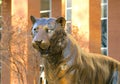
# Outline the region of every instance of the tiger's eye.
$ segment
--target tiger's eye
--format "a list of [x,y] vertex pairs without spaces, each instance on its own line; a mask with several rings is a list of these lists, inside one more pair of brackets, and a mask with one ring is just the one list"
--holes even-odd
[[39,27],[37,27],[33,30],[36,32],[38,31]]

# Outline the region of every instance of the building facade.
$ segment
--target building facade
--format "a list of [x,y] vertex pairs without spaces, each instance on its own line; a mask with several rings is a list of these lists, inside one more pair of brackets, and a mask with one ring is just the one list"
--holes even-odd
[[[9,20],[9,26],[15,26],[15,21],[14,16],[18,17],[22,17],[26,19],[24,23],[28,26],[24,26],[26,27],[22,29],[21,28],[17,28],[17,32],[18,34],[21,30],[28,34],[26,36],[25,34],[24,42],[24,46],[23,48],[27,66],[25,68],[28,72],[25,80],[25,84],[35,84],[37,83],[33,80],[37,77],[33,77],[34,71],[30,71],[30,69],[28,65],[34,64],[34,63],[30,61],[31,51],[31,44],[30,42],[32,38],[31,37],[30,33],[32,24],[30,20],[30,16],[32,15],[36,17],[57,17],[61,16],[65,17],[67,21],[66,25],[66,29],[70,34],[72,29],[72,28],[77,27],[79,32],[78,33],[83,32],[80,34],[86,42],[82,41],[80,46],[84,49],[89,52],[98,53],[102,53],[106,55],[108,55],[118,60],[120,60],[119,52],[120,50],[120,44],[119,46],[120,40],[119,38],[120,34],[120,27],[119,29],[120,23],[119,25],[120,19],[120,11],[118,11],[120,8],[120,1],[118,0],[115,1],[111,0],[61,0],[0,0],[0,8],[1,6],[0,15],[0,20],[7,21]],[[9,62],[11,61],[4,60],[4,56],[7,56],[8,59],[11,59],[10,56],[8,49],[9,47],[5,45],[9,45],[4,37],[7,35],[4,33],[5,29],[1,27],[2,22],[0,25],[0,59],[2,58],[7,65],[7,67],[4,63],[0,64],[0,84],[14,84],[18,83],[19,80],[15,80],[16,76],[12,75],[15,73],[10,68],[14,66]],[[12,53],[14,53],[15,44],[14,42],[10,48]],[[10,27],[12,30],[16,30],[16,29],[16,28]],[[11,37],[12,38],[11,42],[13,42],[15,38]],[[5,44],[1,46],[2,42],[3,43]],[[10,16],[9,18],[8,20],[8,16]]]

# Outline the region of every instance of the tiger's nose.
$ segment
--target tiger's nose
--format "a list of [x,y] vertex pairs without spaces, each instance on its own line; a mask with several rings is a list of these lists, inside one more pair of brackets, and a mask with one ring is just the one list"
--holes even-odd
[[42,49],[46,49],[50,46],[50,42],[42,40],[40,44],[40,46]]
[[51,42],[42,40],[40,41],[32,41],[33,47],[35,48],[39,48],[40,47],[42,49],[48,49],[50,45],[50,43]]

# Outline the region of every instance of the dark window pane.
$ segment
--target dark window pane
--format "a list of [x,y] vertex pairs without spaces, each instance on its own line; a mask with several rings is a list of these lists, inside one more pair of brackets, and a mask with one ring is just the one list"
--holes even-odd
[[72,5],[72,0],[67,0],[67,7],[71,7]]
[[41,7],[40,5],[41,10],[40,11],[46,10],[50,10],[50,0],[40,0],[41,2],[40,1]]
[[45,12],[47,13],[40,13],[40,17],[50,17],[50,12]]
[[71,21],[71,9],[68,9],[67,12],[67,20],[70,21]]
[[102,20],[102,47],[107,47],[107,20]]
[[102,3],[107,3],[107,0],[102,0]]
[[100,17],[104,18],[107,17],[107,5],[103,5],[102,8],[102,15],[101,13],[102,16]]

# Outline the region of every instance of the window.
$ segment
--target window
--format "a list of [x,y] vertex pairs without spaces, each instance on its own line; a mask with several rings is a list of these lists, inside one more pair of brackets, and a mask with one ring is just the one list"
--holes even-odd
[[[51,4],[52,2],[51,1],[53,0],[40,0],[40,17],[51,17]],[[40,69],[41,75],[40,74],[39,84],[48,84],[46,78],[45,80],[44,70],[44,66],[42,65],[40,65]]]
[[102,12],[101,17],[101,23],[102,33],[101,31],[102,35],[101,33],[102,37],[102,41],[101,44],[102,42],[101,47],[102,54],[107,55],[108,55],[108,0],[102,0],[101,3],[101,12],[102,10],[101,14]]
[[51,0],[40,0],[40,5],[41,3],[40,8],[40,17],[50,17],[51,15]]
[[66,24],[67,24],[66,27],[66,31],[69,33],[71,33],[71,21],[72,15],[71,17],[72,13],[71,10],[72,12],[72,0],[66,0],[66,21],[67,19]]

